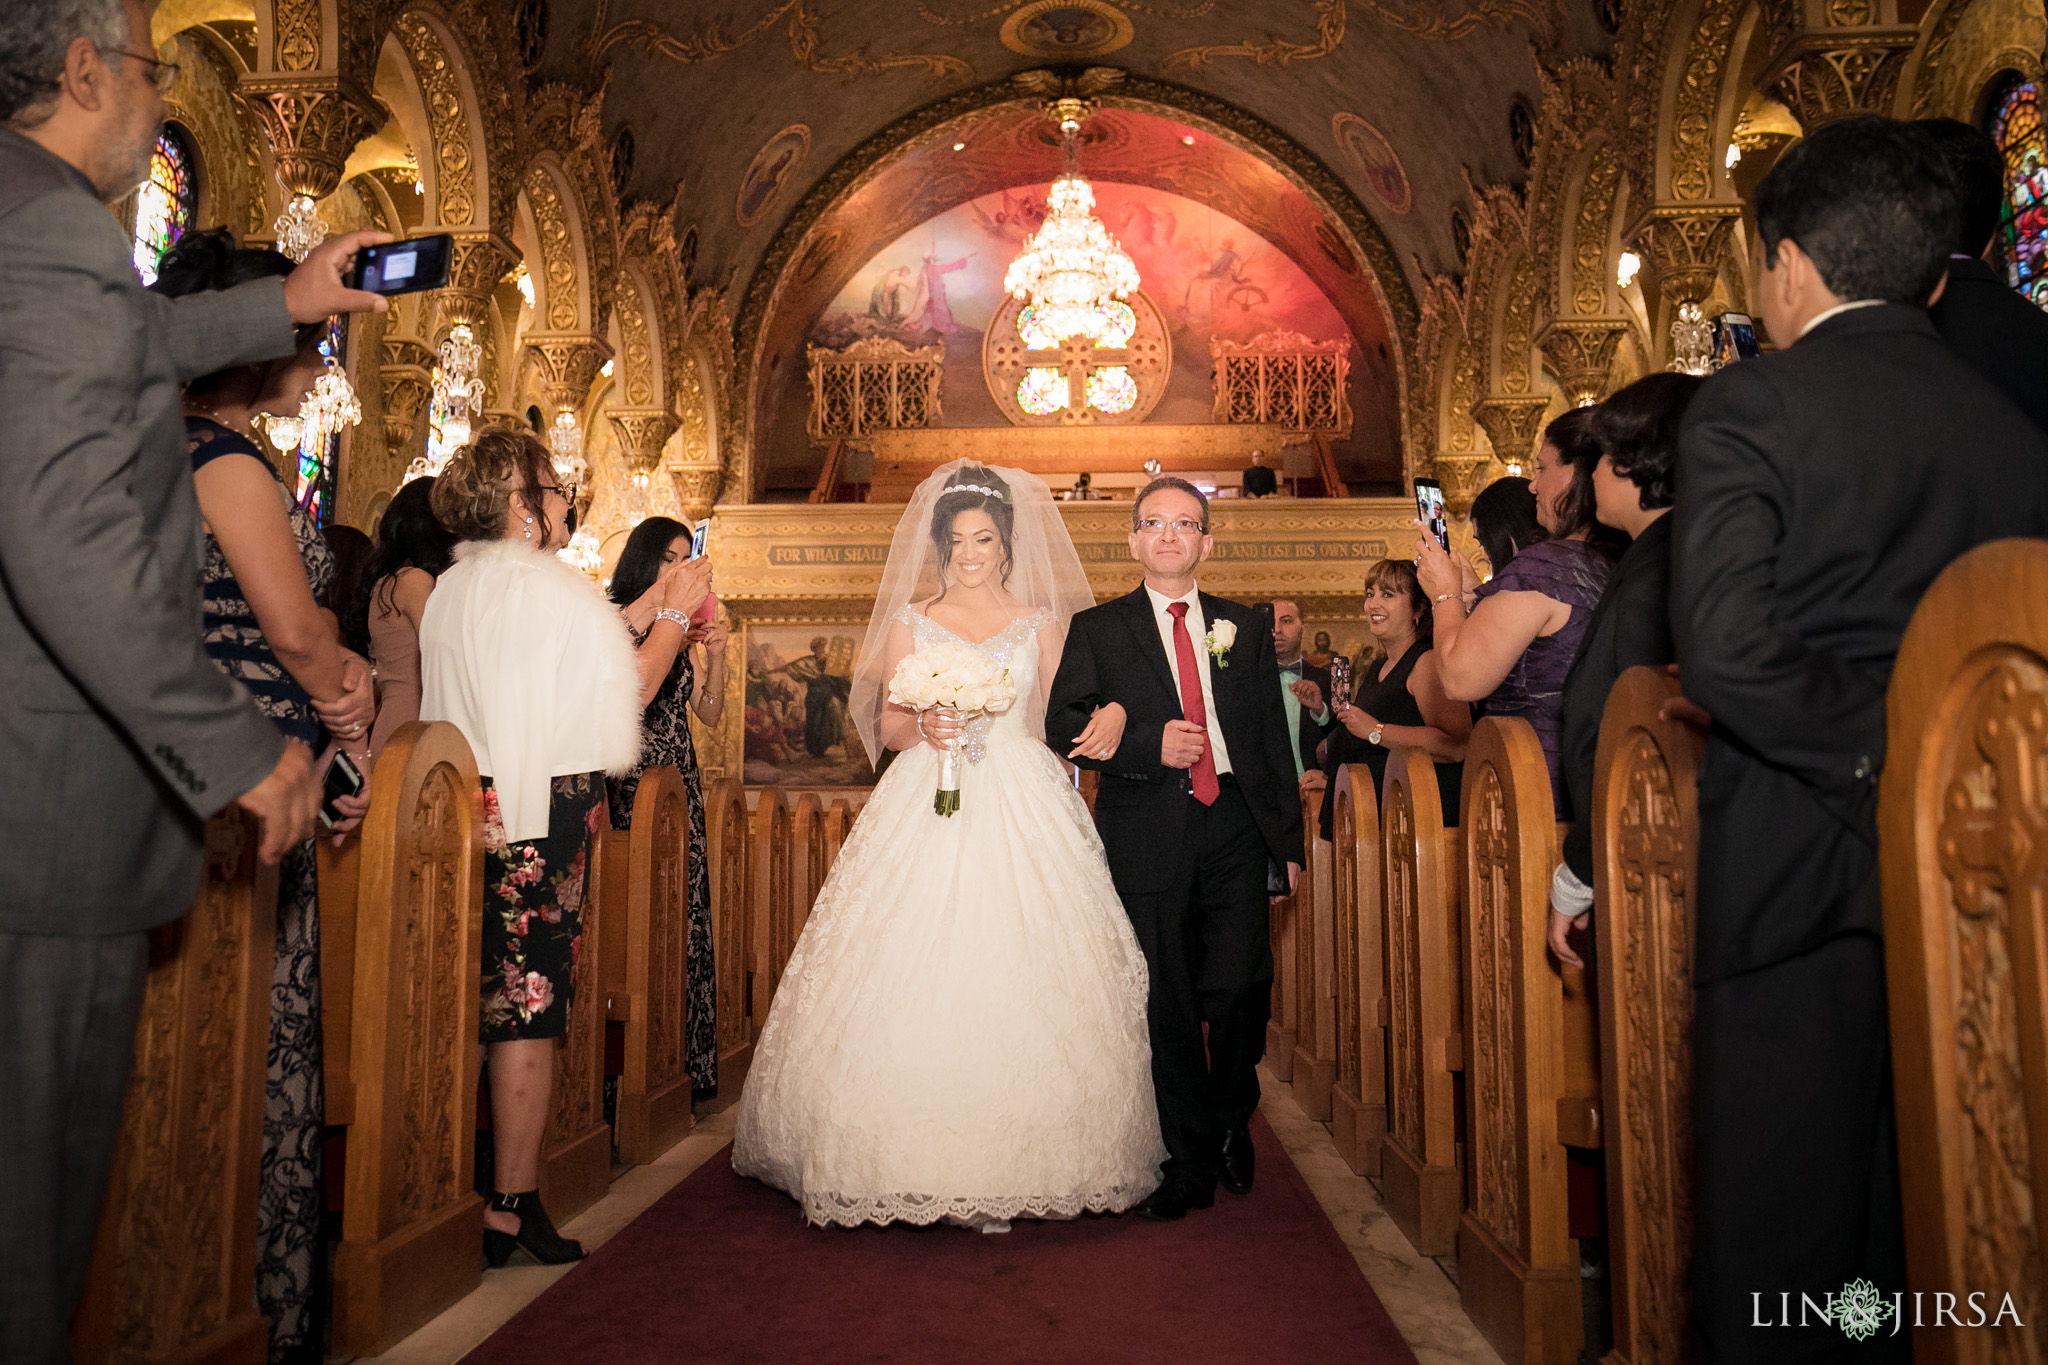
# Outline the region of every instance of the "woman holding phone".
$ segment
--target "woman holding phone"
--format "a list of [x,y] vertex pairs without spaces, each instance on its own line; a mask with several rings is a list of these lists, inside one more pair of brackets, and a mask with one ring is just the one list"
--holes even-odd
[[706,728],[716,727],[723,712],[728,628],[717,618],[708,557],[691,557],[695,538],[688,526],[660,515],[643,520],[631,534],[614,569],[608,595],[624,617],[643,660],[643,678],[652,678],[651,689],[643,685],[643,738],[640,759],[627,774],[607,782],[612,828],[629,829],[641,773],[648,767],[666,765],[678,770],[689,794],[689,926],[685,1061],[694,1092],[700,1095],[717,1090],[716,1001],[705,806],[689,716],[691,711]]

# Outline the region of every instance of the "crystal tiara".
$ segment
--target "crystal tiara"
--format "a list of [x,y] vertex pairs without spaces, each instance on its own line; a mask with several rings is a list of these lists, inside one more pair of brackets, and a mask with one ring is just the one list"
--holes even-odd
[[1006,491],[977,484],[948,485],[943,491],[942,495],[958,492],[973,492],[1004,501],[1008,501]]

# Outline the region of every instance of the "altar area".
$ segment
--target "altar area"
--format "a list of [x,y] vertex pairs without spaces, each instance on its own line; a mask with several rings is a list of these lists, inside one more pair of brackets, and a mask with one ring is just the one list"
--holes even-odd
[[[717,592],[730,620],[726,702],[719,727],[702,737],[700,760],[707,780],[740,775],[750,785],[828,786],[873,781],[856,736],[844,720],[844,684],[865,633],[903,503],[821,503],[723,506],[714,510],[709,543]],[[1414,507],[1400,498],[1275,498],[1218,498],[1211,503],[1215,552],[1199,577],[1203,591],[1249,603],[1285,596],[1301,607],[1308,644],[1323,630],[1337,651],[1352,656],[1367,637],[1360,616],[1362,575],[1377,559],[1412,555]],[[1132,503],[1128,499],[1062,502],[1059,508],[1100,603],[1137,588],[1142,576],[1127,547]]]

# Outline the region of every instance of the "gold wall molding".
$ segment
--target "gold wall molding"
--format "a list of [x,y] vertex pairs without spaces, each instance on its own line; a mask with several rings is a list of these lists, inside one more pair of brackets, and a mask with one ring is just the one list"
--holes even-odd
[[959,58],[939,53],[892,54],[876,57],[863,51],[839,54],[825,52],[818,18],[810,11],[809,0],[785,0],[739,33],[728,33],[722,20],[711,20],[683,35],[650,20],[633,19],[607,26],[609,0],[598,0],[584,51],[591,66],[600,65],[613,48],[623,45],[682,64],[709,61],[745,46],[780,24],[785,28],[792,60],[809,71],[855,79],[877,76],[889,70],[907,68],[923,70],[933,82],[949,79],[972,79],[972,68]]
[[1900,77],[1920,34],[1916,25],[1851,31],[1824,31],[1806,36],[1780,57],[1771,87],[1808,133],[1826,123],[1863,114],[1891,114]]
[[1568,401],[1575,406],[1586,406],[1606,397],[1608,379],[1619,343],[1628,330],[1627,323],[1620,321],[1555,322],[1543,333],[1539,344]]
[[346,87],[333,75],[244,75],[238,80],[238,92],[261,123],[271,145],[277,175],[287,192],[319,200],[335,192],[345,163],[358,142],[381,125],[384,114],[366,92]]

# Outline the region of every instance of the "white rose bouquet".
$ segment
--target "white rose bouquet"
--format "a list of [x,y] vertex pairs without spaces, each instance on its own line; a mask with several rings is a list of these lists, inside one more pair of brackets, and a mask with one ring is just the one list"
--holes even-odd
[[[956,713],[964,719],[1007,711],[1016,698],[1016,686],[1011,671],[964,643],[941,642],[903,657],[894,671],[889,686],[889,702],[915,712],[936,708]],[[940,816],[952,816],[960,808],[958,740],[942,748],[939,785],[933,807]]]

